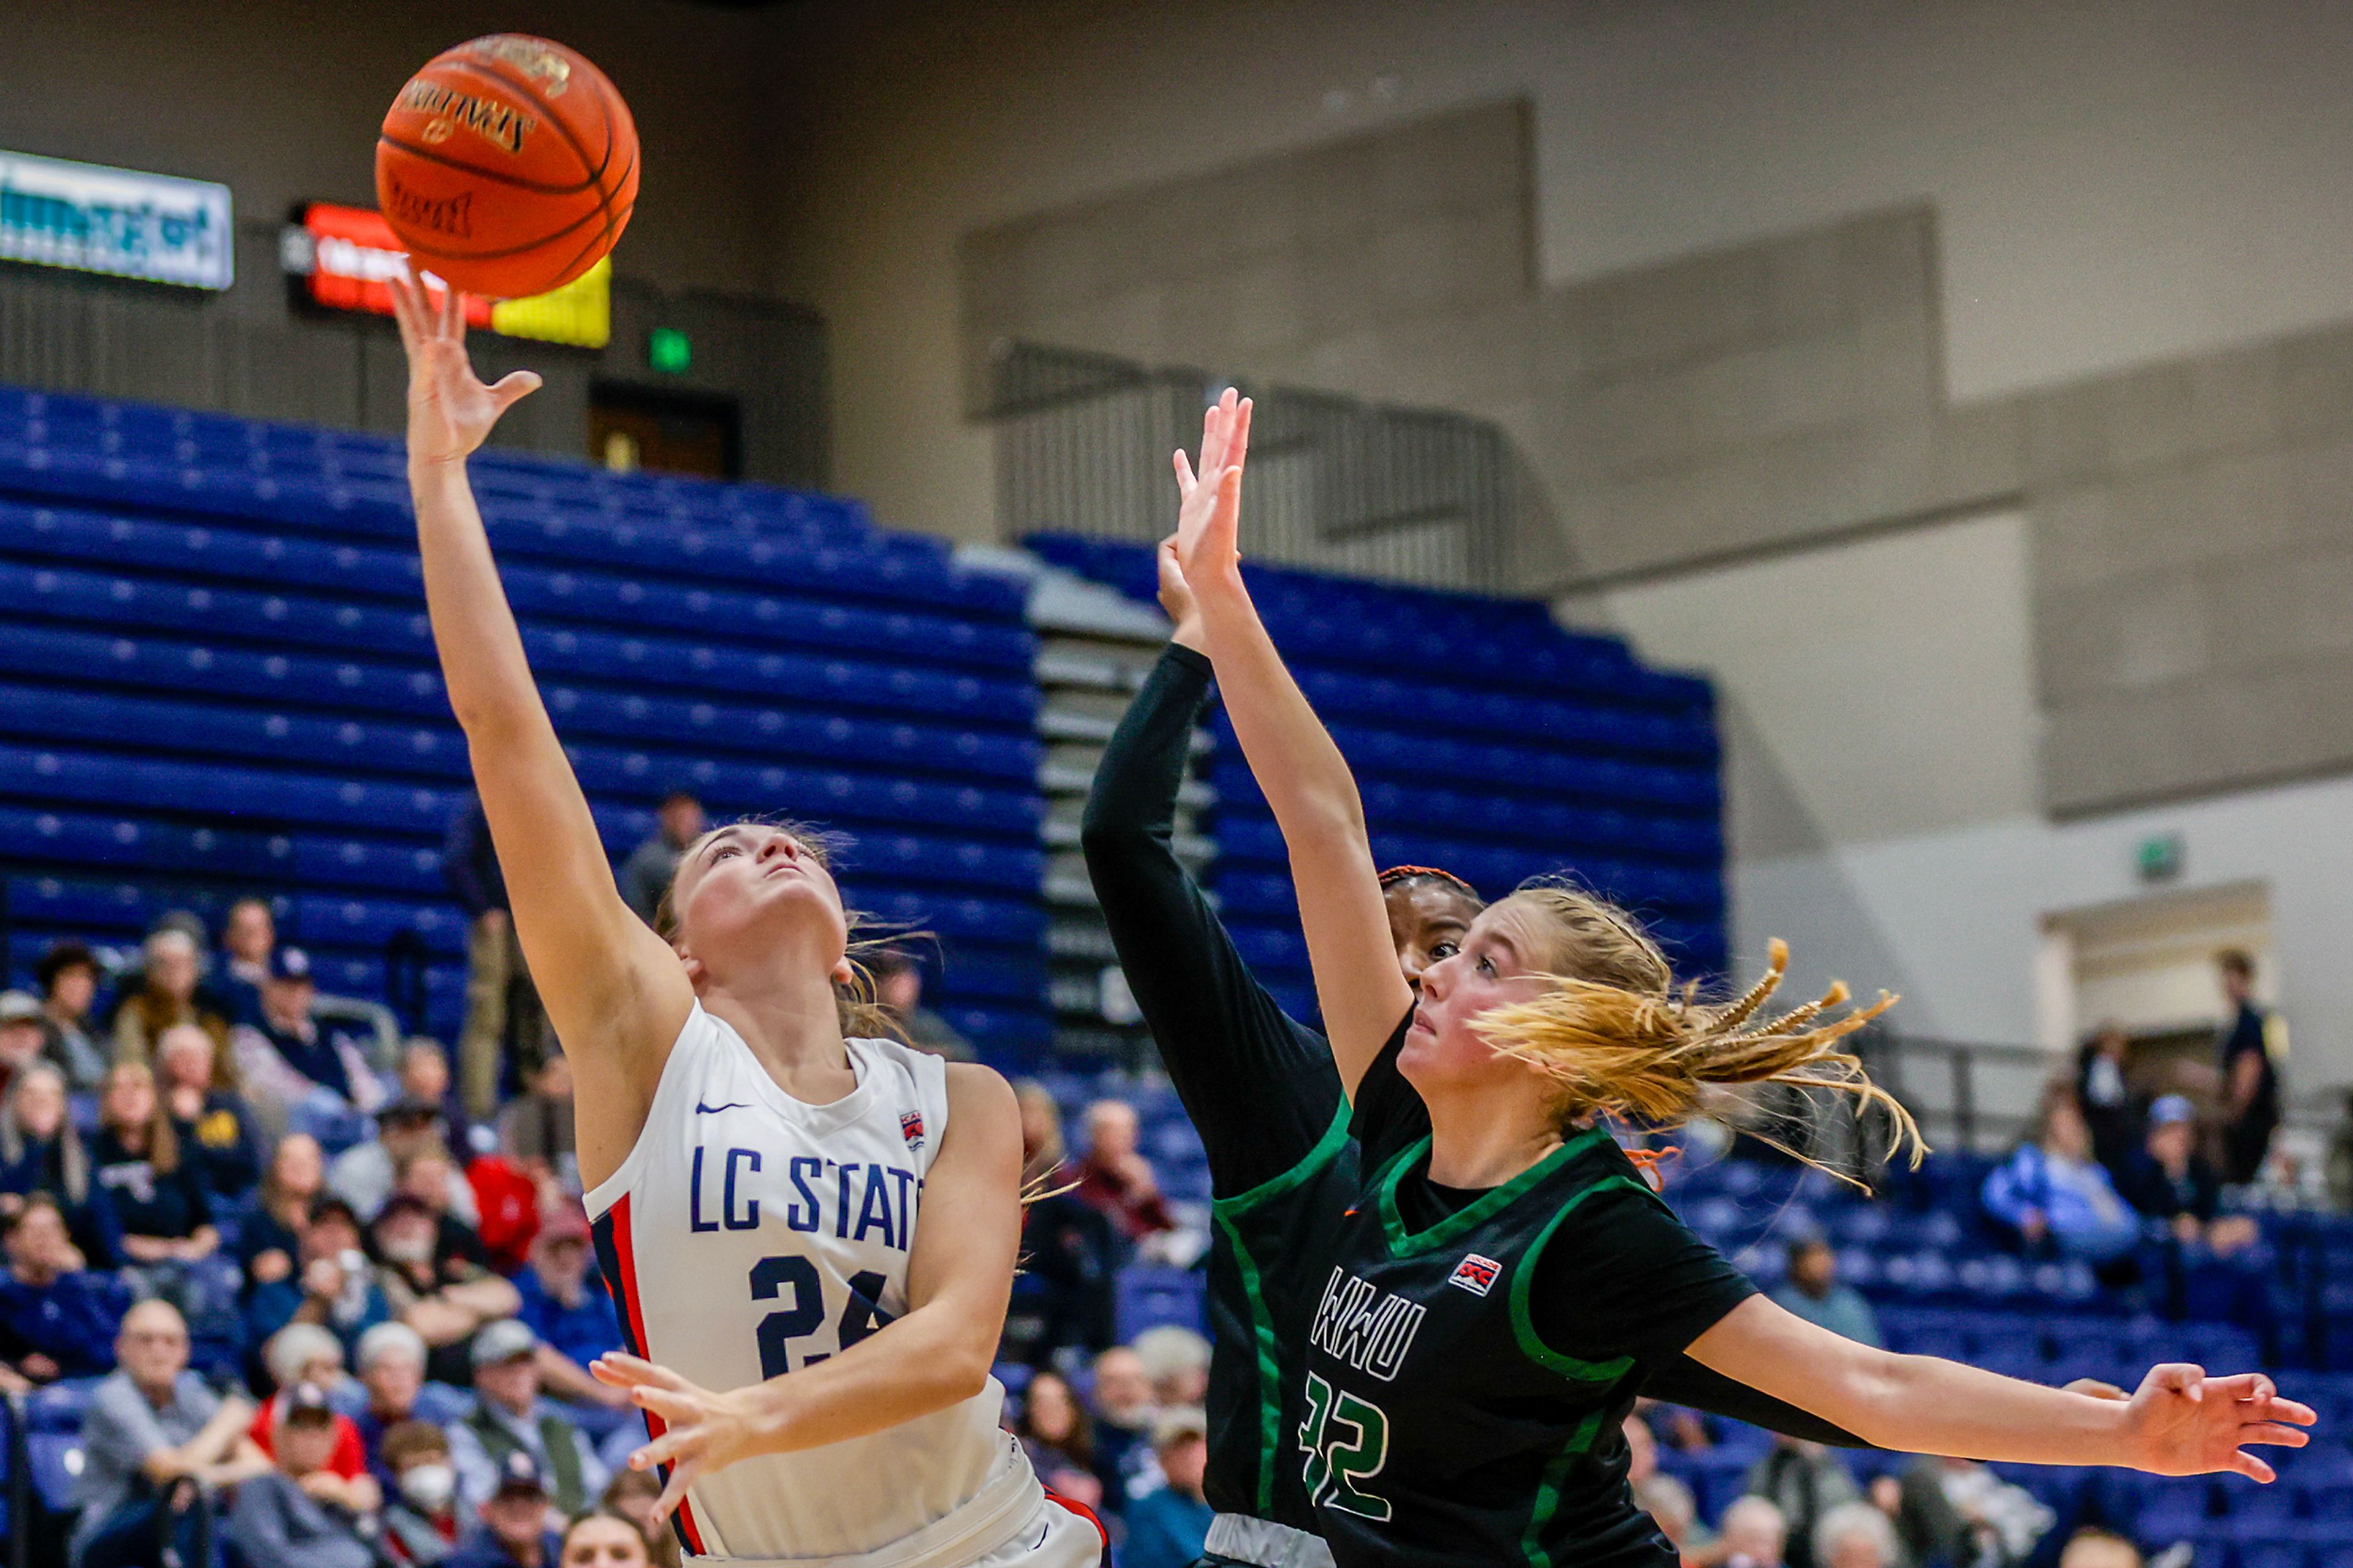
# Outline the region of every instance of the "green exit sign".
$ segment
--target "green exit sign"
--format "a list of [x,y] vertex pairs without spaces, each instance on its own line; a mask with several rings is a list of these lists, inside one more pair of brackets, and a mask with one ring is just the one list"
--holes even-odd
[[656,327],[649,331],[647,351],[648,363],[652,370],[664,374],[683,374],[691,369],[692,362],[692,343],[687,333],[676,328]]
[[2140,879],[2147,882],[2170,881],[2180,876],[2184,864],[2186,848],[2182,836],[2178,833],[2151,835],[2141,840],[2136,847],[2136,863]]

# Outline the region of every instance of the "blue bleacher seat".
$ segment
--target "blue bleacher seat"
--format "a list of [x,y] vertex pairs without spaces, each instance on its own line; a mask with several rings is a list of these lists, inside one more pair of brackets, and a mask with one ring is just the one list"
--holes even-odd
[[1195,1271],[1133,1265],[1120,1270],[1117,1281],[1116,1308],[1116,1334],[1121,1342],[1128,1342],[1145,1329],[1164,1324],[1175,1324],[1206,1333],[1204,1277]]

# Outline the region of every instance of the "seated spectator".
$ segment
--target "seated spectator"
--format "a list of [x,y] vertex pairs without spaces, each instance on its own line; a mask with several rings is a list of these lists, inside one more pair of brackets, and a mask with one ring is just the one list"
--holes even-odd
[[411,1037],[402,1047],[397,1064],[397,1098],[441,1107],[446,1141],[462,1166],[482,1151],[477,1144],[476,1131],[455,1089],[448,1054],[438,1041],[423,1036]]
[[[262,1363],[277,1392],[259,1408],[248,1433],[262,1452],[276,1458],[276,1435],[296,1390],[312,1388],[332,1401],[339,1387],[348,1382],[343,1370],[344,1352],[342,1342],[330,1331],[312,1323],[294,1322],[279,1331],[263,1347]],[[353,1479],[370,1473],[361,1432],[350,1417],[337,1412],[333,1419],[335,1443],[325,1467],[339,1478]]]
[[1922,1456],[1911,1460],[1897,1478],[1883,1478],[1873,1489],[1880,1510],[1893,1519],[1902,1556],[1922,1563],[1941,1561],[1969,1563],[1974,1568],[2008,1568],[2029,1562],[2055,1516],[2023,1488],[2006,1482],[1981,1461]]
[[447,1562],[450,1568],[554,1568],[561,1555],[561,1538],[548,1528],[553,1517],[551,1502],[540,1468],[529,1451],[508,1451],[495,1466],[491,1491],[475,1508],[480,1522],[461,1538],[458,1550]]
[[1211,1350],[1208,1342],[1197,1331],[1176,1324],[1162,1324],[1136,1335],[1133,1348],[1151,1383],[1153,1402],[1162,1411],[1200,1405],[1206,1397]]
[[220,937],[221,959],[207,984],[213,1002],[232,1026],[258,1026],[261,1020],[261,988],[269,977],[270,962],[277,947],[277,932],[269,901],[258,896],[239,899],[226,913]]
[[1022,1209],[1021,1270],[1016,1275],[1000,1357],[1033,1366],[1050,1366],[1064,1350],[1102,1351],[1114,1337],[1114,1275],[1120,1247],[1107,1217],[1069,1193],[1060,1110],[1049,1091],[1032,1080],[1016,1083],[1024,1142],[1023,1190],[1039,1194]]
[[1899,1552],[1894,1531],[1886,1516],[1867,1502],[1850,1502],[1828,1510],[1814,1529],[1812,1545],[1814,1560],[1820,1568],[1898,1568]]
[[1660,1533],[1675,1552],[1682,1568],[1701,1568],[1701,1564],[1716,1563],[1721,1555],[1717,1537],[1699,1521],[1696,1499],[1687,1484],[1676,1477],[1658,1471],[1634,1491],[1637,1503],[1650,1515]]
[[251,1115],[224,1071],[227,1058],[218,1051],[211,1036],[195,1026],[178,1025],[166,1029],[157,1043],[155,1070],[179,1147],[187,1152],[215,1204],[224,1211],[255,1188],[261,1172],[261,1143]]
[[2090,1133],[2094,1158],[2113,1173],[2119,1173],[2138,1145],[2137,1110],[2126,1076],[2131,1040],[2120,1023],[2104,1022],[2078,1050],[2075,1094]]
[[260,986],[260,1019],[236,1031],[233,1047],[235,1064],[256,1111],[275,1131],[297,1106],[309,1103],[332,1112],[372,1113],[381,1106],[385,1091],[366,1061],[367,1040],[342,1023],[322,1023],[315,1016],[316,989],[311,963],[304,950],[289,946],[275,950],[268,976]]
[[165,924],[150,934],[143,946],[143,962],[136,988],[120,997],[113,1025],[113,1056],[116,1062],[149,1062],[154,1045],[167,1027],[183,1023],[200,1025],[224,1047],[227,1040],[227,1020],[197,995],[203,963],[201,942],[179,925]]
[[498,1124],[500,1152],[509,1162],[533,1177],[543,1191],[543,1204],[565,1195],[576,1198],[581,1193],[575,1139],[572,1079],[567,1058],[556,1051],[527,1073],[527,1091],[512,1100],[501,1112]]
[[533,1239],[530,1268],[514,1281],[522,1300],[515,1316],[533,1330],[541,1343],[540,1369],[549,1391],[573,1402],[624,1409],[631,1405],[627,1393],[597,1382],[586,1369],[598,1356],[624,1349],[615,1306],[601,1279],[591,1270],[590,1226],[576,1203],[552,1214]]
[[1104,1506],[1115,1512],[1124,1507],[1132,1464],[1148,1456],[1147,1436],[1158,1413],[1154,1405],[1152,1383],[1135,1350],[1116,1345],[1099,1353],[1092,1367],[1093,1443],[1096,1474],[1102,1482]]
[[337,1417],[321,1389],[301,1384],[288,1391],[274,1468],[238,1486],[227,1516],[226,1537],[249,1568],[373,1568],[374,1553],[362,1531],[361,1516],[373,1513],[381,1500],[377,1485],[370,1476],[346,1479],[330,1468],[330,1456],[337,1445]]
[[565,1568],[649,1568],[652,1561],[648,1537],[636,1522],[621,1514],[600,1509],[573,1521],[563,1536],[560,1560]]
[[310,1223],[311,1212],[324,1188],[324,1160],[317,1141],[305,1133],[289,1133],[279,1141],[259,1184],[238,1209],[238,1237],[237,1250],[248,1289],[286,1279],[292,1274],[301,1235]]
[[897,949],[885,949],[871,959],[868,966],[873,980],[876,1001],[911,1045],[951,1061],[968,1062],[976,1059],[971,1044],[939,1014],[923,1005],[923,973],[914,957]]
[[0,1094],[4,1094],[22,1072],[43,1060],[44,1034],[40,1004],[33,995],[21,990],[0,991]]
[[[348,1149],[331,1163],[328,1185],[366,1219],[373,1219],[396,1188],[399,1172],[416,1156],[430,1150],[448,1154],[442,1113],[438,1102],[404,1097],[383,1107],[376,1116],[375,1137]],[[442,1208],[472,1227],[480,1223],[473,1191],[452,1163],[448,1167],[447,1197]]]
[[472,1369],[466,1342],[486,1323],[512,1317],[521,1303],[515,1286],[459,1253],[439,1248],[439,1217],[416,1197],[403,1193],[387,1204],[370,1233],[380,1268],[376,1276],[395,1316],[422,1336],[428,1348],[427,1373],[444,1382],[468,1382]]
[[549,1491],[553,1502],[565,1516],[578,1514],[602,1489],[610,1477],[591,1446],[556,1405],[542,1397],[537,1361],[539,1341],[522,1322],[506,1319],[481,1331],[472,1344],[476,1401],[451,1430],[452,1454],[465,1496],[489,1499],[499,1489],[510,1460],[519,1453],[531,1462],[533,1479]]
[[1203,1497],[1207,1454],[1206,1422],[1199,1408],[1185,1407],[1167,1411],[1155,1423],[1152,1443],[1164,1482],[1130,1501],[1124,1514],[1128,1535],[1119,1555],[1123,1568],[1184,1568],[1202,1557],[1208,1531],[1215,1513]]
[[69,1116],[65,1077],[46,1064],[26,1070],[18,1079],[0,1117],[0,1215],[15,1212],[26,1195],[37,1192],[53,1196],[65,1215],[76,1246],[97,1265],[111,1266],[116,1256],[116,1228],[112,1207],[102,1186],[93,1181],[89,1151]]
[[2100,1529],[2087,1526],[2077,1531],[2070,1539],[2058,1560],[2058,1568],[2143,1568],[2143,1557],[2130,1541]]
[[113,1277],[90,1270],[69,1237],[67,1222],[54,1197],[37,1192],[27,1198],[7,1223],[5,1247],[9,1271],[0,1279],[0,1356],[32,1384],[103,1373],[114,1364],[114,1345],[131,1296]]
[[[1771,1447],[1748,1472],[1745,1489],[1747,1495],[1772,1502],[1786,1537],[1779,1549],[1791,1568],[1818,1568],[1812,1554],[1813,1528],[1838,1505],[1861,1500],[1862,1494],[1840,1458],[1820,1444],[1806,1442],[1776,1434]],[[1728,1542],[1732,1534],[1728,1515],[1724,1534]]]
[[1781,1510],[1766,1498],[1751,1494],[1738,1499],[1726,1509],[1718,1530],[1723,1568],[1782,1568],[1789,1531]]
[[1042,1483],[1060,1495],[1093,1509],[1102,1505],[1103,1487],[1092,1469],[1094,1453],[1090,1418],[1068,1383],[1053,1372],[1038,1372],[1024,1391],[1020,1414],[1011,1427]]
[[153,1300],[135,1304],[125,1316],[116,1344],[119,1369],[97,1384],[82,1421],[83,1465],[74,1489],[80,1511],[72,1543],[77,1568],[149,1568],[168,1530],[182,1563],[198,1563],[197,1540],[203,1521],[195,1511],[202,1494],[187,1489],[186,1482],[227,1488],[273,1468],[246,1435],[253,1407],[240,1397],[217,1397],[188,1366],[190,1342],[185,1321],[169,1302]]
[[120,1229],[119,1249],[127,1266],[138,1273],[150,1292],[179,1296],[190,1288],[188,1268],[215,1252],[220,1237],[212,1221],[212,1201],[194,1158],[185,1157],[168,1114],[158,1096],[153,1069],[142,1061],[121,1061],[110,1071],[100,1104],[99,1128],[91,1146],[94,1183],[104,1189]]
[[461,1190],[470,1193],[470,1186],[459,1173],[449,1152],[436,1142],[408,1153],[396,1166],[393,1198],[407,1197],[428,1212],[436,1222],[432,1256],[438,1268],[457,1261],[487,1268],[491,1260],[479,1233],[470,1220],[452,1210],[453,1194]]
[[370,1329],[391,1317],[393,1309],[375,1267],[361,1249],[362,1229],[348,1204],[327,1197],[315,1204],[301,1234],[295,1259],[297,1271],[250,1288],[246,1305],[247,1331],[252,1342],[266,1340],[291,1321],[311,1322],[329,1329],[346,1346],[352,1345]]
[[1159,1191],[1153,1168],[1138,1148],[1139,1124],[1135,1110],[1125,1101],[1105,1099],[1092,1103],[1084,1113],[1090,1145],[1078,1168],[1075,1195],[1109,1217],[1119,1235],[1132,1244],[1155,1234],[1174,1229],[1176,1222]]
[[2220,1176],[2198,1150],[2195,1110],[2185,1097],[2168,1094],[2151,1104],[2144,1148],[2126,1165],[2118,1187],[2141,1215],[2166,1223],[2176,1240],[2186,1244],[2203,1243],[2221,1256],[2242,1250],[2259,1238],[2255,1223],[2250,1216],[2220,1215]]
[[373,1470],[381,1481],[389,1484],[393,1473],[381,1450],[391,1429],[412,1420],[433,1421],[435,1414],[420,1403],[426,1384],[427,1349],[420,1335],[405,1324],[388,1321],[375,1325],[359,1337],[353,1354],[364,1396],[352,1416]]
[[1791,1242],[1788,1250],[1788,1282],[1771,1294],[1774,1301],[1797,1316],[1850,1340],[1876,1348],[1883,1343],[1873,1310],[1856,1289],[1837,1280],[1836,1254],[1825,1239],[1813,1236]]
[[2046,1095],[2037,1136],[1987,1175],[1981,1196],[1986,1212],[2018,1236],[2031,1251],[2051,1251],[2098,1264],[2113,1263],[2132,1250],[2140,1237],[2139,1220],[2118,1194],[2105,1169],[2093,1160],[2089,1131],[2070,1090],[2057,1089]]
[[658,1471],[617,1468],[601,1498],[600,1509],[635,1523],[647,1543],[652,1568],[681,1568],[681,1550],[676,1532],[666,1524],[656,1524],[652,1512],[664,1483]]
[[46,1057],[64,1074],[73,1089],[96,1090],[109,1064],[109,1051],[94,1023],[93,1011],[100,975],[97,957],[86,944],[68,940],[51,945],[37,963],[34,973],[41,993]]
[[690,791],[676,788],[665,795],[658,807],[655,832],[634,848],[622,866],[617,879],[623,900],[650,926],[655,922],[660,900],[669,889],[679,860],[686,847],[705,831],[706,816],[699,799]]
[[392,1480],[385,1490],[383,1544],[393,1560],[412,1568],[433,1568],[453,1555],[461,1530],[461,1517],[448,1436],[439,1427],[420,1419],[397,1422],[383,1434],[381,1459]]

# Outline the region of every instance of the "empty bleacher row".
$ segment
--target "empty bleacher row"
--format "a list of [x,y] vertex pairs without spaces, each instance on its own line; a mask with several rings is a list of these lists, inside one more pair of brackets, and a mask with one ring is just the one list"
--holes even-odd
[[[1357,775],[1380,861],[1444,867],[1494,898],[1534,877],[1565,872],[1640,913],[1685,971],[1703,975],[1722,972],[1725,958],[1720,795],[1712,692],[1704,679],[1643,668],[1621,640],[1564,631],[1542,605],[1374,583],[1253,563],[1250,588],[1268,628]],[[1215,889],[1239,947],[1289,1009],[1312,1015],[1312,989],[1281,837],[1220,710],[1209,721],[1218,746],[1206,776],[1217,794]],[[1134,543],[1045,533],[1028,543],[1049,562],[1148,603],[1157,591],[1151,549]]]
[[[0,593],[13,611],[0,661],[0,833],[5,831],[9,963],[18,975],[39,946],[62,934],[126,944],[174,902],[202,907],[251,886],[278,897],[289,936],[319,951],[330,985],[380,996],[393,938],[422,949],[429,1026],[454,1029],[464,931],[440,878],[439,839],[469,789],[465,747],[446,707],[423,605],[399,443],[382,438],[0,388]],[[777,810],[838,830],[846,842],[845,893],[881,920],[936,933],[945,956],[932,999],[986,1049],[1023,1052],[1044,1040],[1033,648],[1019,582],[956,567],[939,542],[878,531],[853,503],[754,487],[633,476],[487,451],[474,459],[475,484],[531,657],[607,843],[619,855],[651,830],[651,806],[668,787],[693,787],[716,816]]]

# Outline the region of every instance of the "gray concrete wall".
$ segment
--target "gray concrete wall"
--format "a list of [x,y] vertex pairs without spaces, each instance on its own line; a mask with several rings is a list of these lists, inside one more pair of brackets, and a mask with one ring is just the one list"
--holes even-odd
[[[1562,287],[1535,279],[1529,111],[1506,101],[976,229],[960,247],[966,362],[1008,336],[1480,415],[1509,430],[1529,481],[1514,570],[1526,591],[1575,592],[2016,503],[2030,518],[2035,664],[2043,716],[2042,805],[2065,815],[2353,766],[2353,328],[2327,330],[2005,397],[1956,405],[1947,398],[1936,216],[1913,205]],[[1836,614],[1830,594],[1802,613]]]

